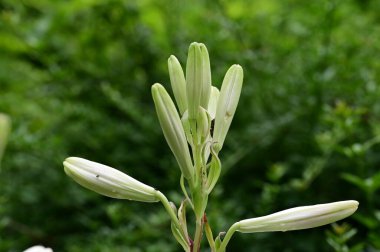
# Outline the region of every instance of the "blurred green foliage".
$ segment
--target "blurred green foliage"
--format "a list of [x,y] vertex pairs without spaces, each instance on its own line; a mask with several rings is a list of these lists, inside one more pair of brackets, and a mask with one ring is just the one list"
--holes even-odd
[[39,244],[52,247],[56,251],[152,251],[180,251],[170,235],[169,221],[159,204],[146,204],[109,199],[83,189],[66,177],[61,162],[68,156],[79,156],[113,166],[146,183],[160,189],[178,204],[181,200],[178,185],[179,171],[161,132],[150,95],[150,87],[155,81],[170,85],[166,65],[169,55],[175,53],[184,65],[188,45],[193,41],[204,42],[209,49],[214,84],[219,87],[225,71],[231,64],[240,63],[245,71],[245,80],[239,106],[221,157],[223,164],[223,176],[210,201],[207,213],[213,229],[223,231],[238,219],[263,215],[290,207],[348,199],[360,200],[359,211],[342,226],[326,227],[305,231],[235,236],[229,246],[229,251],[380,251],[380,105],[380,43],[380,2],[376,0],[319,0],[315,1],[285,0],[186,1],[144,0],[140,1],[116,0],[105,1],[83,0],[64,1],[34,0],[21,1],[3,0],[0,4],[0,111],[12,117],[12,131],[2,164],[0,180],[0,251],[21,251],[30,245]]

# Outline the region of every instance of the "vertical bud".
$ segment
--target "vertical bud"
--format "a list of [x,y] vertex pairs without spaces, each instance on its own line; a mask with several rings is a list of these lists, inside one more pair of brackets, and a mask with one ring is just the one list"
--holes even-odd
[[172,100],[167,92],[164,87],[160,84],[157,83],[152,86],[152,94],[160,124],[167,142],[175,157],[185,178],[189,179],[193,177],[194,172],[188,145],[183,127],[178,113]]
[[122,172],[111,167],[81,158],[73,157],[69,157],[63,163],[66,174],[79,184],[86,188],[108,197],[120,199],[126,199],[145,202],[156,202],[160,200],[156,195],[156,190],[150,186],[146,185]]
[[7,142],[9,132],[10,132],[11,123],[10,119],[7,115],[3,114],[0,113],[0,162]]
[[238,104],[239,99],[241,91],[243,80],[243,70],[240,65],[234,65],[229,68],[226,74],[223,81],[217,105],[216,113],[215,118],[215,123],[213,135],[213,139],[216,152],[219,152],[222,148],[223,144],[231,123]]
[[332,223],[345,218],[353,214],[357,210],[359,202],[352,200],[342,201],[338,202],[293,208],[275,213],[267,216],[243,220],[236,223],[237,227],[237,231],[244,233],[263,232],[284,231],[288,231],[312,228]]
[[200,106],[206,109],[208,105],[211,89],[211,74],[209,57],[207,49],[204,44],[193,42],[189,48],[186,69],[186,91],[188,107],[189,115],[189,119],[196,119],[199,111],[198,109]]
[[171,85],[176,102],[181,115],[186,111],[187,107],[186,86],[186,82],[184,74],[181,66],[179,62],[176,57],[172,55],[172,56],[169,57],[168,62],[168,66],[171,84]]
[[220,92],[219,93],[219,89],[213,86],[211,88],[211,92],[208,107],[207,109],[209,114],[211,118],[211,120],[214,120],[215,118],[217,106],[218,101]]
[[199,107],[199,112],[197,120],[197,129],[198,143],[200,144],[204,142],[207,138],[210,132],[211,123],[211,119],[209,114],[208,114],[207,110],[201,107]]

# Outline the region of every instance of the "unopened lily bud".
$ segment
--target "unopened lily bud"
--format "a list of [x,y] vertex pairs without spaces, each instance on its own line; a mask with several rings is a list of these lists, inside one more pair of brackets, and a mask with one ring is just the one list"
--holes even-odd
[[207,49],[205,45],[201,43],[193,42],[189,48],[186,69],[186,89],[187,101],[188,107],[189,119],[196,119],[199,111],[199,107],[207,108],[209,101],[210,94],[211,90],[211,74],[209,57]]
[[211,119],[206,109],[205,109],[201,107],[198,109],[200,110],[198,115],[197,122],[197,135],[200,139],[199,138],[198,143],[204,142],[204,141],[208,136],[210,132],[211,123]]
[[94,191],[102,195],[107,196],[112,198],[132,200],[146,202],[155,202],[159,201],[156,195],[156,189],[144,184],[122,172],[111,167],[81,158],[75,157],[69,157],[63,163],[66,174],[79,184],[86,188]]
[[352,200],[347,201],[342,201],[338,202],[293,208],[275,213],[267,216],[243,220],[236,223],[237,231],[244,233],[262,232],[285,231],[299,230],[317,227],[335,222],[345,218],[353,214],[357,210],[359,202]]
[[215,119],[215,123],[213,135],[213,140],[215,143],[214,147],[216,152],[219,152],[222,148],[224,141],[230,126],[237,107],[240,96],[243,80],[243,68],[239,65],[234,65],[229,68],[226,74],[223,81],[217,105]]
[[208,107],[207,109],[209,114],[211,118],[211,120],[214,120],[215,118],[217,106],[218,101],[220,92],[219,91],[216,87],[212,86],[211,89],[210,99],[209,102]]
[[189,179],[193,177],[194,172],[189,149],[184,130],[178,113],[172,100],[167,92],[163,86],[157,83],[152,86],[152,94],[160,124],[167,142],[175,157],[185,178]]
[[7,115],[0,113],[0,161],[1,159],[3,154],[7,141],[11,126],[11,121],[9,117]]
[[186,111],[187,107],[186,86],[186,82],[182,67],[176,57],[172,55],[172,56],[169,57],[168,62],[168,66],[170,78],[171,85],[176,102],[181,115]]
[[186,137],[188,142],[192,147],[193,144],[193,137],[191,133],[191,127],[190,122],[188,116],[188,111],[186,110],[183,115],[181,119],[182,125],[185,132]]

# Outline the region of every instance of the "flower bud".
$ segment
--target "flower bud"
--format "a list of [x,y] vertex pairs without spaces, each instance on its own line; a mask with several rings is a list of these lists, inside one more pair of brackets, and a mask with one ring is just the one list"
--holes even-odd
[[155,202],[159,201],[156,195],[156,190],[153,188],[138,181],[124,173],[108,166],[81,158],[73,157],[69,157],[63,163],[66,174],[79,184],[86,188],[94,191],[102,195],[107,196],[112,198],[132,200],[146,202]]
[[216,87],[212,86],[211,89],[210,99],[209,102],[208,107],[207,109],[209,114],[211,118],[212,121],[213,119],[214,121],[215,117],[217,106],[218,101],[220,92],[219,91]]
[[194,175],[193,167],[189,150],[188,145],[183,127],[179,116],[174,104],[169,95],[163,86],[157,83],[152,86],[152,94],[160,124],[167,142],[175,157],[185,178],[189,179]]
[[186,82],[182,67],[176,57],[172,55],[172,56],[169,57],[168,62],[168,66],[170,78],[171,85],[176,102],[181,115],[186,111],[187,107],[186,86]]
[[199,111],[200,106],[207,109],[211,90],[211,74],[209,57],[207,49],[204,44],[193,42],[189,48],[186,69],[186,90],[189,118],[190,119],[196,119]]
[[0,160],[1,160],[7,141],[8,135],[10,131],[11,123],[10,119],[7,115],[0,113]]
[[199,107],[199,112],[197,120],[197,136],[199,137],[198,142],[200,144],[204,142],[207,138],[210,132],[211,123],[211,119],[206,109]]
[[241,91],[243,80],[243,69],[238,65],[234,65],[229,68],[226,74],[223,81],[217,105],[215,119],[215,123],[213,135],[213,140],[215,143],[214,147],[217,153],[222,149],[223,144],[231,123],[238,104],[239,99]]
[[353,214],[357,210],[359,202],[352,200],[342,201],[338,202],[293,208],[275,213],[267,216],[243,220],[236,223],[237,227],[237,231],[244,233],[264,232],[283,231],[288,231],[305,229],[317,227],[335,222],[345,218]]

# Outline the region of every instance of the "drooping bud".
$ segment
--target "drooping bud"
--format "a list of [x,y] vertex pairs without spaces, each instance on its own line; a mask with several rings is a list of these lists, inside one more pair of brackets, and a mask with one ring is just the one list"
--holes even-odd
[[152,86],[152,94],[160,124],[167,142],[175,157],[185,178],[192,178],[194,173],[190,153],[186,139],[185,133],[178,113],[172,100],[167,92],[164,87],[160,84],[157,83]]
[[132,200],[146,202],[155,202],[159,201],[156,195],[156,189],[144,184],[122,172],[111,167],[81,158],[75,157],[69,157],[63,163],[66,174],[79,184],[86,188],[94,191],[102,195],[107,196],[112,198]]
[[207,49],[205,45],[201,43],[193,42],[189,48],[186,69],[186,89],[187,101],[188,107],[189,119],[196,119],[199,111],[200,106],[207,109],[211,90],[211,73],[209,57]]
[[178,108],[179,111],[182,116],[185,111],[186,111],[187,107],[186,86],[186,82],[182,67],[181,66],[179,62],[175,56],[171,55],[168,60],[168,66],[170,78],[171,85],[173,92]]
[[226,74],[223,81],[218,101],[216,110],[214,130],[213,135],[214,147],[216,152],[219,152],[222,148],[224,141],[230,126],[237,107],[240,96],[243,80],[243,68],[239,65],[234,65],[229,68]]
[[243,220],[236,223],[237,231],[244,233],[264,232],[283,231],[288,231],[312,228],[317,227],[335,222],[345,218],[353,214],[357,210],[359,202],[352,200],[342,201],[338,202],[293,208],[275,213],[267,216]]
[[217,106],[218,101],[220,92],[219,91],[216,87],[212,86],[211,89],[210,99],[209,102],[208,107],[207,109],[209,114],[211,118],[211,120],[214,120],[215,118]]
[[0,113],[0,162],[4,151],[7,141],[11,126],[11,121],[9,117],[7,115]]

